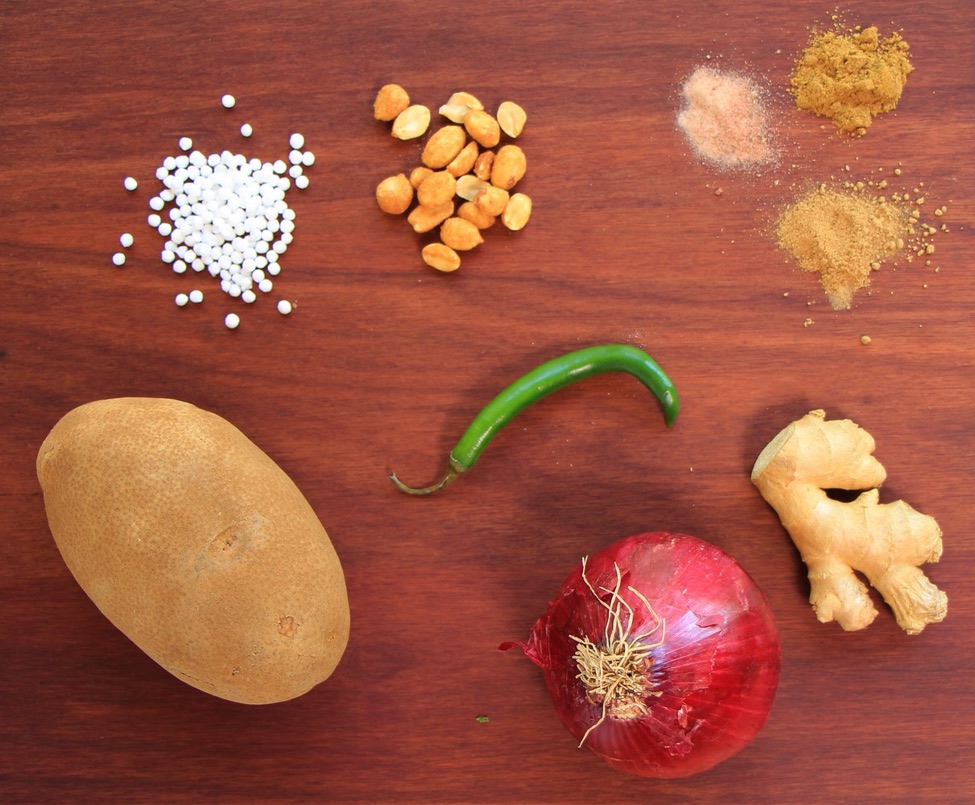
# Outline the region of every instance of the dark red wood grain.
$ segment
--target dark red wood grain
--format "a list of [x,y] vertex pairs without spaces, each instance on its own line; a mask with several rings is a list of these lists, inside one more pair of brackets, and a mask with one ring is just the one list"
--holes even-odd
[[[851,20],[904,31],[916,67],[900,105],[859,141],[845,141],[792,108],[783,87],[809,27],[831,8],[810,3],[562,3],[56,2],[0,3],[0,634],[0,802],[238,803],[961,802],[975,789],[972,672],[975,374],[972,122],[975,18],[971,3],[866,2],[849,11]],[[125,395],[175,396],[217,412],[241,428],[291,475],[320,515],[345,565],[352,608],[351,645],[332,679],[289,704],[251,708],[218,700],[177,682],[114,629],[76,586],[51,540],[33,468],[38,446],[60,415],[88,400]],[[616,773],[574,743],[557,721],[537,668],[497,645],[524,637],[574,562],[617,538],[654,528],[691,532],[731,552],[765,590],[775,609],[783,642],[783,677],[770,722],[743,753],[699,778],[661,782]],[[814,620],[803,568],[776,518],[748,482],[754,457],[783,425],[818,406],[867,427],[889,472],[882,499],[902,497],[943,525],[945,557],[926,571],[949,595],[949,618],[914,638],[901,633],[886,607],[868,630],[850,635]],[[144,223],[155,167],[185,133],[203,150],[238,149],[263,159],[284,155],[291,131],[301,131],[317,157],[309,190],[289,195],[298,226],[276,289],[298,305],[286,320],[261,298],[234,333],[222,327],[224,313],[242,308],[210,285],[202,306],[179,310],[171,297],[187,287],[157,260],[158,239]],[[523,138],[535,215],[524,232],[497,231],[449,277],[424,268],[410,227],[378,212],[372,194],[379,179],[416,165],[419,144],[397,142],[370,115],[374,93],[393,80],[433,107],[464,88],[492,107],[510,98],[529,111]],[[924,187],[927,207],[948,205],[933,264],[885,267],[848,312],[830,311],[812,276],[799,272],[776,247],[771,233],[777,211],[808,185],[903,164],[903,182]],[[437,478],[450,447],[480,406],[521,373],[570,348],[619,340],[644,347],[662,363],[681,391],[683,413],[669,431],[647,392],[629,377],[603,376],[564,390],[521,415],[490,447],[475,469],[436,499],[411,500],[392,489],[386,471],[420,484]],[[759,174],[720,174],[696,160],[674,124],[681,78],[704,62],[747,71],[771,88],[782,161]],[[122,230],[138,238],[123,269],[110,264]],[[143,182],[131,195],[120,184],[131,173]],[[224,91],[238,96],[234,111],[218,105]],[[244,120],[256,128],[249,142],[237,133]]]

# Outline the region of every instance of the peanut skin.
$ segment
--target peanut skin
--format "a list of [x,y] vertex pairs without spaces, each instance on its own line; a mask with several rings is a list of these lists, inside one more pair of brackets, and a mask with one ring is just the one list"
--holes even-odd
[[428,140],[421,155],[421,160],[424,165],[436,170],[444,168],[454,160],[464,147],[467,141],[466,131],[460,125],[449,125],[443,127],[433,134]]
[[482,109],[471,109],[464,119],[464,126],[472,138],[485,148],[492,148],[499,143],[501,130],[497,120],[487,112]]
[[452,215],[454,211],[454,204],[452,200],[438,207],[418,206],[411,211],[407,219],[416,233],[423,233],[431,231]]
[[518,145],[504,145],[497,151],[492,167],[490,181],[493,185],[505,190],[511,190],[525,174],[527,167],[527,161],[524,153]]
[[527,224],[531,214],[532,208],[532,202],[529,196],[522,193],[515,193],[510,198],[501,216],[503,225],[510,230],[517,231],[521,229]]
[[378,205],[383,212],[396,215],[401,214],[408,209],[413,199],[413,188],[404,173],[386,178],[376,187],[376,196]]
[[411,104],[409,95],[404,88],[396,84],[387,84],[378,91],[374,104],[374,116],[376,120],[385,121],[392,121]]
[[450,247],[442,243],[429,243],[421,250],[421,257],[427,265],[439,271],[446,273],[455,271],[459,268],[461,260],[458,254]]
[[417,189],[417,197],[420,204],[429,207],[437,207],[449,202],[453,198],[456,188],[456,180],[452,174],[445,170],[441,170],[432,173],[424,179]]
[[425,134],[429,126],[431,115],[428,107],[421,105],[411,105],[402,111],[393,121],[392,132],[393,136],[402,140],[415,139]]
[[442,225],[440,231],[441,240],[446,245],[456,251],[467,251],[483,243],[483,238],[479,229],[471,222],[459,217],[450,217]]

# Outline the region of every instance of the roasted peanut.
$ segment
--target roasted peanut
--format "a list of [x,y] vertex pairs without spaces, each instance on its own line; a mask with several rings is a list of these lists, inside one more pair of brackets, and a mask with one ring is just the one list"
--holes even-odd
[[431,115],[429,107],[417,104],[406,108],[393,120],[392,135],[402,140],[418,138],[424,134],[429,126]]
[[425,166],[418,166],[412,170],[409,176],[409,182],[415,190],[429,175],[433,174],[433,170]]
[[532,208],[532,202],[529,196],[522,193],[515,193],[510,198],[501,216],[502,222],[504,226],[513,231],[517,231],[523,228],[527,223],[530,217]]
[[452,215],[454,211],[454,202],[450,201],[443,205],[433,208],[420,205],[414,208],[410,213],[407,219],[416,233],[423,233],[431,231]]
[[522,107],[515,103],[510,101],[505,101],[500,104],[497,113],[497,120],[502,131],[511,138],[517,138],[521,133],[525,125],[527,118],[526,112]]
[[492,148],[497,145],[500,139],[500,128],[496,119],[483,109],[473,109],[464,117],[464,126],[472,138],[485,148]]
[[374,118],[383,121],[389,121],[393,120],[410,105],[410,99],[406,89],[396,84],[387,84],[380,89],[374,102]]
[[493,162],[490,181],[495,186],[509,191],[524,176],[527,166],[527,161],[524,153],[518,145],[504,145],[498,151]]
[[460,197],[468,201],[472,201],[479,193],[490,186],[488,182],[482,180],[471,174],[467,174],[456,179],[456,194]]
[[457,208],[457,216],[473,223],[478,229],[483,230],[487,229],[494,225],[496,221],[496,216],[487,213],[480,209],[471,201],[466,201]]
[[476,141],[470,140],[458,154],[445,168],[455,177],[459,177],[468,173],[472,170],[479,154],[479,149]]
[[[450,123],[431,133],[420,152],[420,165],[409,171],[385,178],[376,188],[377,203],[384,212],[395,214],[408,212],[407,220],[416,233],[423,234],[439,228],[439,242],[429,243],[422,248],[421,255],[425,264],[441,272],[455,272],[461,265],[460,253],[475,248],[484,242],[482,231],[494,226],[499,218],[508,229],[519,230],[528,223],[532,208],[531,198],[522,193],[509,193],[527,172],[527,158],[521,148],[511,143],[498,147],[503,135],[513,139],[521,135],[527,120],[525,109],[508,100],[498,106],[496,115],[490,114],[476,97],[466,92],[455,92],[438,110]],[[376,120],[392,121],[392,136],[405,140],[423,137],[430,130],[431,112],[428,107],[412,103],[408,93],[400,85],[388,84],[380,89],[373,104]]]
[[509,201],[509,195],[507,191],[488,184],[486,187],[479,191],[473,200],[476,206],[482,211],[492,215],[500,215],[504,210]]
[[474,96],[466,92],[456,92],[451,95],[446,104],[442,105],[439,110],[440,114],[446,117],[454,123],[462,124],[469,111],[473,109],[484,110],[483,104]]
[[464,251],[472,249],[484,242],[479,229],[470,221],[457,217],[450,217],[443,222],[440,229],[440,238],[443,243],[456,251]]
[[483,151],[477,159],[474,166],[473,171],[476,177],[486,182],[490,181],[491,174],[495,157],[495,152],[491,151]]
[[445,168],[461,152],[467,141],[466,131],[460,125],[447,125],[435,132],[427,141],[421,155],[421,160],[425,166],[435,169]]
[[417,187],[417,197],[420,204],[429,207],[438,207],[452,200],[456,189],[456,178],[446,170],[433,172]]
[[389,177],[380,182],[376,189],[376,199],[381,210],[387,213],[396,215],[401,214],[408,209],[413,199],[413,187],[404,173]]
[[427,265],[439,271],[447,273],[455,271],[459,268],[461,260],[458,254],[451,248],[442,243],[430,243],[423,247],[421,254],[422,258]]

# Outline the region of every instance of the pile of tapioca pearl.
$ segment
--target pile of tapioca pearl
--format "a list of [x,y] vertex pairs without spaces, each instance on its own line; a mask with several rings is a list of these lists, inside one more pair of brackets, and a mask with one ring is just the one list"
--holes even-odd
[[[154,175],[164,188],[149,200],[148,224],[165,239],[159,258],[178,275],[189,276],[206,273],[219,281],[221,292],[252,305],[260,294],[270,294],[281,269],[280,258],[293,240],[295,214],[286,202],[286,193],[292,186],[303,190],[310,184],[305,169],[315,163],[314,153],[305,149],[304,136],[295,132],[289,137],[289,157],[271,163],[226,151],[207,155],[193,148],[191,137],[179,138],[180,155],[165,157]],[[199,287],[175,295],[175,304],[181,307],[202,302],[205,294]],[[117,267],[125,265],[126,251],[136,241],[132,233],[124,233],[118,238],[123,250],[113,254],[112,261]],[[228,329],[236,329],[242,322],[238,313],[227,313],[224,321]],[[276,305],[283,316],[292,313],[293,303],[281,298]],[[124,179],[124,187],[131,192],[139,187],[138,181],[131,176]],[[229,110],[237,104],[233,95],[224,95],[220,103]],[[253,135],[253,127],[246,122],[239,129],[245,139]]]

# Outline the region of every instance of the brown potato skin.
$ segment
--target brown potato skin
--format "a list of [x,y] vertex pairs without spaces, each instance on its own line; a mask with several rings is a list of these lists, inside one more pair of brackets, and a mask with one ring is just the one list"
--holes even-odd
[[289,700],[305,693],[332,674],[347,647],[350,619],[345,579],[339,559],[317,515],[289,477],[236,427],[220,417],[184,402],[161,398],[118,398],[87,403],[69,412],[53,428],[38,452],[37,469],[51,531],[67,566],[86,593],[108,619],[162,667],[186,683],[224,699],[251,705]]

